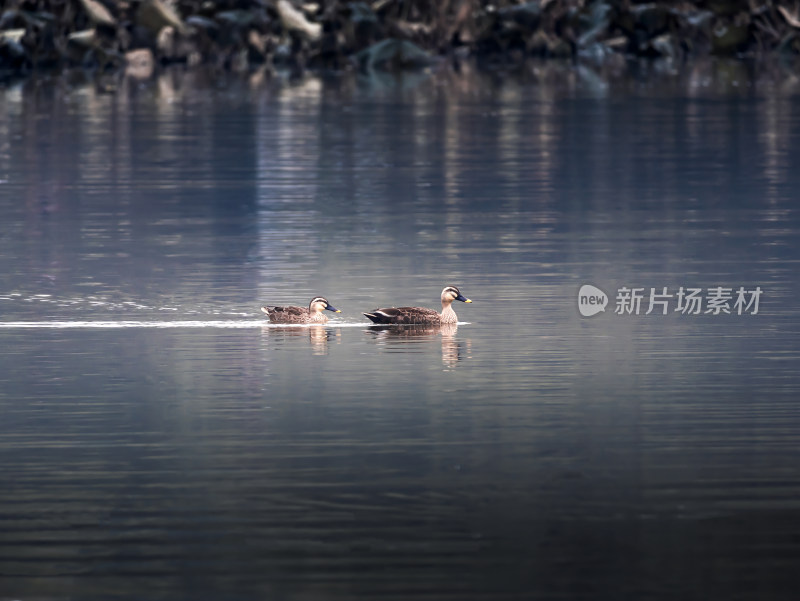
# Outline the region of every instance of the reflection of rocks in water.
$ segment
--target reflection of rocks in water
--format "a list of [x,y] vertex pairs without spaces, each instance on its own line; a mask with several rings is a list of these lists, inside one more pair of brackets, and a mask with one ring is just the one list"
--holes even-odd
[[455,324],[435,325],[419,325],[374,325],[367,328],[369,332],[373,334],[378,341],[387,344],[402,344],[435,340],[437,336],[441,335],[442,360],[444,365],[448,367],[454,367],[457,363],[465,358],[470,346],[469,340],[459,342],[455,336],[459,327]]
[[261,332],[271,337],[280,337],[277,339],[282,339],[304,337],[308,338],[313,354],[318,355],[326,355],[328,352],[328,343],[331,338],[340,335],[339,331],[320,325],[314,325],[307,327],[263,327]]

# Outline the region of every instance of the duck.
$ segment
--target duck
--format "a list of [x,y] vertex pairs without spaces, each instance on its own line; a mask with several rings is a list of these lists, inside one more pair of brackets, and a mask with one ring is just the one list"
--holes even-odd
[[325,310],[331,311],[335,313],[341,313],[341,311],[332,306],[324,297],[318,296],[312,299],[307,308],[296,306],[287,306],[261,307],[261,311],[267,314],[271,323],[294,324],[323,324],[328,322],[328,317],[322,313]]
[[397,325],[412,324],[426,324],[435,325],[456,324],[458,320],[455,312],[450,305],[456,300],[467,303],[472,303],[470,299],[464,297],[456,286],[447,286],[442,290],[441,297],[442,310],[441,314],[434,310],[420,307],[405,307],[379,308],[363,314],[375,324],[393,324]]

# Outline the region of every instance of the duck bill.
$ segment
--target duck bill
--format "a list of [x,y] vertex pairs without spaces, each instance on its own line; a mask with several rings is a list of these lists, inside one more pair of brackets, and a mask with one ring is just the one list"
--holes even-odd
[[457,296],[455,300],[456,300],[467,303],[472,303],[473,301],[469,299],[464,297],[463,295],[458,295],[460,296]]
[[331,305],[329,305],[325,309],[336,313],[340,313],[342,312]]

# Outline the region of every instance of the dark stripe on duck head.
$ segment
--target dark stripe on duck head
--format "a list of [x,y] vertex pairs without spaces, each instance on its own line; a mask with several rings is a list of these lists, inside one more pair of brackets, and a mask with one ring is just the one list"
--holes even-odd
[[321,303],[325,306],[327,306],[328,302],[324,297],[318,296],[312,299],[309,304],[309,310],[311,310],[311,307],[316,303]]
[[463,302],[471,303],[472,301],[462,295],[457,287],[453,286],[448,286],[443,290],[443,295],[447,293],[452,294],[455,298],[453,299]]

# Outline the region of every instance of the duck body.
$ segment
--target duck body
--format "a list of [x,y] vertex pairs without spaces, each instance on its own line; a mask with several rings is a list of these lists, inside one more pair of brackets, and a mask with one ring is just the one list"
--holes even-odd
[[415,307],[393,307],[389,308],[378,308],[369,313],[363,314],[375,324],[412,325],[417,324],[437,325],[442,323],[442,317],[437,311],[425,308]]
[[427,325],[457,324],[458,319],[456,314],[450,305],[456,300],[467,303],[472,303],[470,299],[464,298],[456,286],[448,286],[443,289],[441,296],[442,310],[441,314],[431,309],[419,307],[402,307],[380,308],[363,314],[375,324],[406,325],[420,324]]
[[271,323],[292,324],[323,324],[328,322],[328,317],[322,313],[326,310],[337,313],[341,312],[330,304],[324,297],[315,297],[309,304],[308,308],[296,306],[267,306],[261,307],[262,312],[267,314]]

